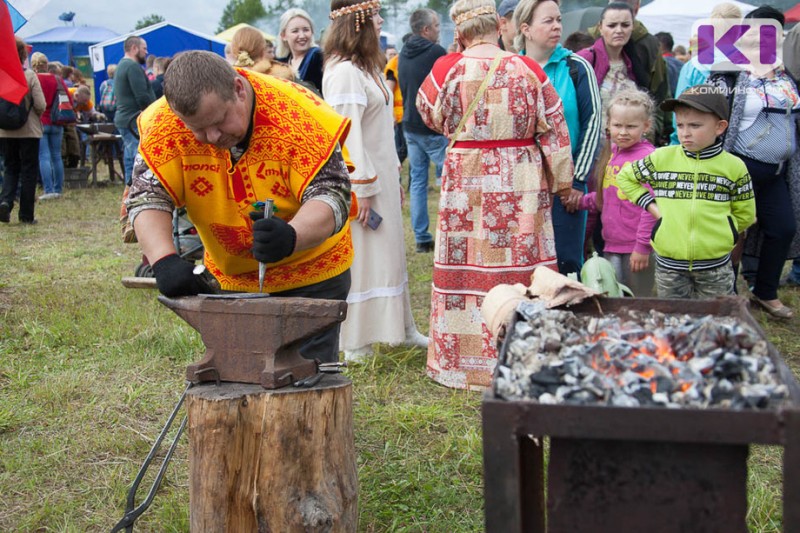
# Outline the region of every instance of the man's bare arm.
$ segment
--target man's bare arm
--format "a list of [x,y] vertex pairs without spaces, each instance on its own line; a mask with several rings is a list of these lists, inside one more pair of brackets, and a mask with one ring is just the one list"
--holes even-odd
[[309,200],[303,204],[289,224],[296,230],[297,238],[295,248],[295,252],[313,248],[321,244],[334,233],[335,226],[334,213],[328,203],[318,200]]
[[176,253],[172,236],[172,213],[174,206],[172,200],[153,172],[149,169],[141,155],[137,154],[134,165],[132,184],[126,203],[129,218],[132,223],[143,252],[151,265],[167,255]]
[[143,252],[151,265],[156,263],[160,259],[168,255],[177,253],[173,243],[172,232],[172,214],[160,210],[148,209],[140,212],[134,221],[134,228]]

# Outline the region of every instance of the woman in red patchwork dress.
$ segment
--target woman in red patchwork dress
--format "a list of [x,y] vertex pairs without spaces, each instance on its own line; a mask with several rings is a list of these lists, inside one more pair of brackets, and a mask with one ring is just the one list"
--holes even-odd
[[493,0],[459,0],[450,10],[460,51],[440,58],[419,91],[416,104],[427,126],[451,138],[443,172],[434,260],[428,375],[441,384],[454,388],[481,389],[490,384],[497,357],[497,350],[479,313],[485,294],[497,284],[529,283],[533,269],[542,265],[557,269],[551,213],[552,194],[568,195],[573,173],[569,136],[560,99],[536,61],[502,51],[497,46],[498,19]]

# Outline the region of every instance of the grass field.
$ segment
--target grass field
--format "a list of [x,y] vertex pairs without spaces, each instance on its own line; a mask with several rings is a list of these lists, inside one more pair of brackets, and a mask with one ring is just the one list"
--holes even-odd
[[[0,228],[0,531],[107,531],[122,517],[127,489],[183,389],[184,368],[204,351],[195,331],[155,300],[155,291],[122,288],[120,277],[131,275],[141,258],[137,245],[122,245],[117,220],[121,189],[110,187],[69,192],[60,200],[37,204],[37,226],[22,226],[14,222]],[[424,376],[425,354],[419,349],[382,347],[373,361],[347,371],[354,383],[355,406],[354,419],[359,472],[359,531],[467,532],[483,530],[480,395],[441,388]],[[781,531],[781,451],[776,448],[755,446],[751,449],[748,524],[752,531]],[[137,522],[136,531],[167,532],[188,531],[187,445],[184,437],[151,509]],[[432,254],[415,254],[411,238],[406,239],[414,314],[421,330],[427,332]],[[798,354],[797,319],[786,323],[767,322],[757,313],[772,340],[797,372]],[[789,304],[800,308],[799,294],[788,288],[781,296]],[[147,479],[139,493],[144,496],[150,483]]]

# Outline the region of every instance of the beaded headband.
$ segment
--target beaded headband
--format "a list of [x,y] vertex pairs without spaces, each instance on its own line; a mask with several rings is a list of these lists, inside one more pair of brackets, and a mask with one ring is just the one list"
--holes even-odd
[[479,16],[487,14],[495,14],[497,9],[493,6],[489,6],[487,5],[470,10],[465,12],[458,15],[454,18],[454,22],[457,26],[461,24],[466,21]]
[[360,32],[360,26],[365,23],[366,15],[371,14],[374,9],[380,9],[381,3],[377,0],[369,0],[348,6],[332,11],[328,17],[332,20],[350,14],[355,14],[355,28],[356,32]]

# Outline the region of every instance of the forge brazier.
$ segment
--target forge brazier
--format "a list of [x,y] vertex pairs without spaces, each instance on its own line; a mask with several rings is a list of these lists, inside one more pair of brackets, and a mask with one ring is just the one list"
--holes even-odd
[[[638,532],[746,532],[747,495],[746,490],[748,449],[751,443],[783,446],[783,531],[800,533],[800,386],[771,343],[768,350],[779,377],[788,389],[788,399],[775,409],[745,410],[567,405],[546,405],[533,401],[500,399],[492,389],[485,392],[482,403],[486,529],[490,532]],[[569,308],[576,313],[617,313],[624,309],[738,317],[764,337],[764,332],[750,314],[743,299],[733,297],[704,301],[645,299],[600,299]],[[543,437],[549,437],[550,448],[548,465],[544,459]],[[501,348],[500,363],[506,355]]]

